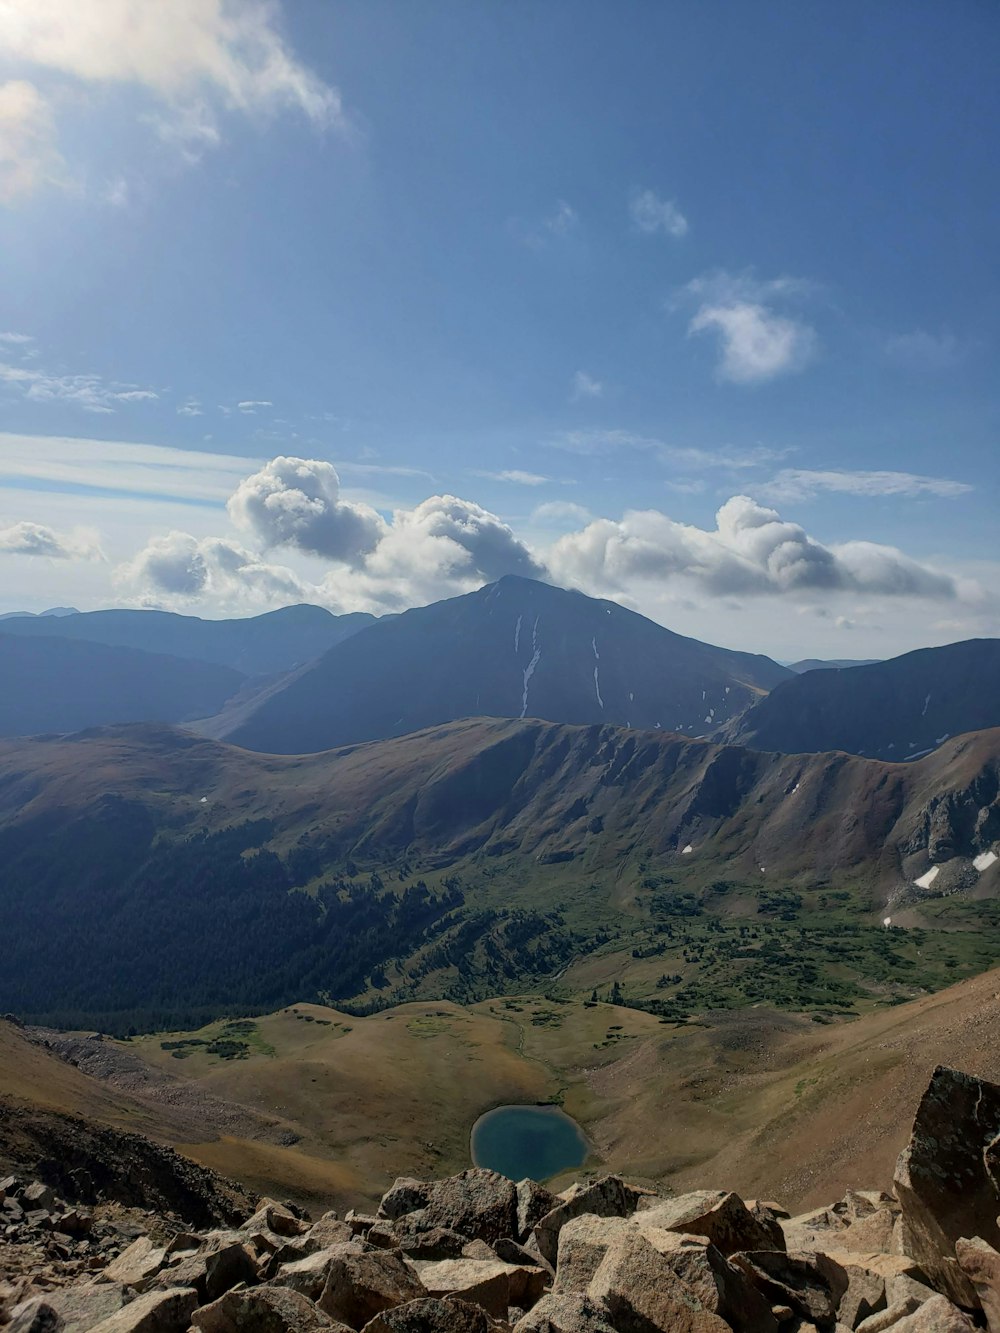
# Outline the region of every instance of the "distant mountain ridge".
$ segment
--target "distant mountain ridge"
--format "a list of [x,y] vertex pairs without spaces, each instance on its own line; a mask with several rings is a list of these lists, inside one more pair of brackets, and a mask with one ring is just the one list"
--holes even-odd
[[597,723],[699,736],[713,731],[793,673],[766,657],[732,651],[680,636],[620,605],[518,576],[508,576],[473,593],[414,609],[363,629],[277,685],[258,701],[229,710],[199,725],[201,733],[251,749],[275,753],[303,753],[404,734],[469,716],[532,717],[573,724]]
[[59,614],[12,616],[3,621],[3,633],[25,637],[55,637],[87,641],[212,663],[236,669],[246,676],[267,675],[292,669],[316,657],[359,630],[375,623],[375,616],[363,612],[338,616],[319,606],[304,604],[282,608],[252,617],[212,620],[155,610],[114,609],[82,613],[59,610]]
[[720,729],[720,739],[758,749],[796,754],[839,750],[884,760],[905,761],[931,751],[953,736],[1000,725],[1000,639],[976,639],[934,648],[922,649],[885,661],[842,669],[807,671],[781,683],[742,716]]

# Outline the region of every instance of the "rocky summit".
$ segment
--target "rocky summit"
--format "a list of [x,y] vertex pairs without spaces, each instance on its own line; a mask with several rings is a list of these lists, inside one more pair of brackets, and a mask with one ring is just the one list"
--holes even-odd
[[968,1333],[977,1328],[1000,1332],[1000,1086],[939,1066],[923,1097],[890,1189],[852,1190],[831,1205],[794,1217],[778,1203],[711,1188],[679,1195],[648,1189],[610,1174],[579,1182],[558,1194],[529,1179],[517,1182],[480,1167],[437,1181],[397,1178],[374,1213],[327,1213],[312,1221],[298,1208],[263,1197],[249,1216],[199,1230],[178,1213],[145,1213],[107,1197],[83,1208],[45,1183],[55,1164],[40,1164],[38,1180],[0,1180],[0,1323],[7,1333],[309,1333],[317,1330],[364,1333],[761,1333]]

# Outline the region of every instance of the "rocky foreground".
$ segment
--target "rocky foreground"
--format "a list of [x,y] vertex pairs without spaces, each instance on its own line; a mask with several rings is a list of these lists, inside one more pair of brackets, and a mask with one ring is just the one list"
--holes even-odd
[[1000,1087],[950,1069],[938,1067],[921,1102],[909,1144],[899,1158],[892,1192],[854,1191],[833,1205],[794,1218],[775,1202],[747,1201],[720,1190],[665,1196],[607,1175],[554,1194],[532,1181],[514,1182],[478,1168],[436,1183],[400,1178],[384,1196],[375,1215],[328,1213],[313,1223],[294,1208],[265,1198],[242,1224],[194,1232],[176,1214],[150,1215],[108,1200],[86,1209],[61,1199],[45,1181],[0,1181],[0,1321],[5,1333],[314,1333],[509,1333],[846,1333],[965,1333],[975,1328],[1000,1329]]

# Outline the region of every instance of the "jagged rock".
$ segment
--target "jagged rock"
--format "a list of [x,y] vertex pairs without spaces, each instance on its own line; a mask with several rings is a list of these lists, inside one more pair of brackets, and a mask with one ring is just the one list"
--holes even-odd
[[972,1333],[975,1326],[967,1316],[943,1295],[936,1295],[894,1325],[895,1333]]
[[203,1333],[347,1333],[347,1327],[332,1319],[301,1293],[288,1288],[259,1288],[230,1291],[214,1302],[195,1311],[192,1317],[192,1325]]
[[904,1255],[887,1254],[879,1252],[865,1253],[836,1249],[832,1247],[825,1251],[825,1256],[846,1270],[850,1268],[862,1269],[881,1278],[887,1283],[896,1278],[911,1278],[921,1281],[926,1277],[919,1265],[912,1259]]
[[429,1202],[434,1186],[433,1182],[426,1182],[407,1177],[399,1177],[382,1197],[377,1212],[377,1217],[393,1220],[426,1207]]
[[714,1244],[704,1236],[686,1235],[650,1227],[642,1233],[666,1260],[676,1274],[694,1293],[706,1309],[718,1314],[738,1333],[777,1333],[777,1321],[771,1312],[770,1303],[751,1283],[744,1272],[730,1262]]
[[190,1324],[192,1315],[198,1304],[198,1297],[195,1289],[174,1289],[167,1291],[152,1291],[138,1297],[120,1310],[92,1327],[92,1333],[185,1333]]
[[902,1209],[905,1248],[922,1266],[935,1286],[961,1305],[975,1306],[976,1297],[972,1284],[956,1263],[954,1247],[959,1237],[979,1236],[993,1246],[1000,1244],[997,1216],[1000,1211],[1000,1086],[940,1065],[935,1071],[917,1111],[909,1143],[898,1159],[893,1183]]
[[513,1333],[617,1333],[609,1321],[607,1313],[604,1308],[590,1299],[586,1294],[577,1292],[562,1292],[545,1294],[529,1313],[515,1323]]
[[979,1237],[969,1238],[959,1238],[955,1244],[956,1259],[962,1271],[973,1286],[986,1319],[990,1333],[1000,1333],[1000,1256],[994,1248]]
[[922,1303],[913,1297],[909,1297],[901,1301],[896,1302],[869,1316],[855,1326],[856,1333],[883,1333],[917,1310]]
[[54,1189],[35,1180],[20,1192],[20,1202],[26,1211],[37,1210],[50,1211],[56,1203],[56,1195]]
[[440,1299],[427,1297],[419,1299],[384,1311],[366,1325],[362,1333],[492,1333],[508,1327],[492,1318],[480,1307],[458,1299]]
[[460,1257],[470,1259],[492,1261],[498,1257],[492,1247],[479,1239],[464,1243]]
[[881,1191],[851,1190],[849,1189],[842,1200],[831,1207],[829,1211],[842,1219],[848,1224],[858,1221],[885,1207],[898,1214],[899,1208],[898,1202],[893,1196]]
[[326,1313],[357,1331],[383,1310],[428,1295],[426,1288],[397,1252],[349,1250],[345,1245],[329,1264],[324,1287],[316,1303]]
[[[265,1280],[270,1280],[278,1275],[283,1267],[295,1263],[316,1253],[321,1249],[330,1247],[321,1245],[307,1235],[285,1243],[278,1249],[262,1257],[256,1250],[252,1250],[257,1263],[260,1277]],[[254,1245],[252,1240],[249,1245]]]
[[290,1208],[271,1199],[266,1198],[261,1200],[256,1212],[239,1229],[245,1234],[270,1233],[276,1236],[288,1238],[302,1235],[310,1229],[309,1223],[296,1216]]
[[258,1269],[243,1244],[232,1243],[214,1250],[196,1253],[161,1271],[156,1277],[155,1285],[159,1287],[193,1287],[197,1290],[201,1303],[213,1302],[239,1283],[254,1285],[258,1280]]
[[769,1249],[784,1249],[784,1235],[776,1218],[773,1226],[766,1225],[752,1214],[736,1194],[722,1191],[697,1191],[664,1201],[637,1214],[636,1221],[640,1228],[656,1227],[664,1230],[706,1236],[725,1256],[740,1251],[757,1251]]
[[496,1172],[482,1168],[473,1168],[436,1183],[432,1188],[429,1200],[423,1212],[423,1225],[445,1227],[459,1232],[470,1239],[480,1239],[488,1242],[504,1236],[515,1236],[517,1224],[517,1197],[514,1182]]
[[837,1248],[867,1253],[874,1252],[891,1253],[897,1217],[889,1208],[880,1208],[852,1222],[836,1235]]
[[556,1265],[559,1233],[564,1224],[574,1218],[588,1213],[603,1217],[627,1217],[635,1212],[640,1199],[649,1195],[649,1191],[628,1185],[619,1176],[607,1175],[589,1183],[576,1185],[560,1196],[561,1202],[535,1224],[532,1234],[541,1255],[552,1265]]
[[11,1321],[6,1327],[6,1333],[62,1333],[63,1323],[58,1313],[44,1297],[36,1297],[18,1305],[12,1313]]
[[630,1223],[621,1217],[602,1217],[592,1214],[584,1214],[566,1222],[559,1231],[556,1264],[556,1276],[553,1292],[585,1292],[612,1243]]
[[[113,1284],[88,1284],[58,1288],[24,1304],[37,1305],[41,1303],[51,1310],[59,1322],[51,1327],[57,1327],[61,1333],[87,1333],[94,1325],[107,1318],[123,1307],[126,1299],[125,1287]],[[24,1324],[25,1329],[34,1329],[36,1324]],[[23,1307],[17,1307],[12,1314],[16,1316]],[[18,1328],[16,1317],[10,1329]],[[40,1323],[37,1328],[48,1327]]]
[[140,1236],[119,1255],[104,1271],[103,1276],[105,1280],[138,1288],[160,1271],[164,1264],[166,1257],[165,1247],[155,1246],[149,1236]]
[[432,1260],[461,1257],[468,1242],[466,1237],[449,1228],[437,1227],[409,1229],[405,1224],[409,1219],[405,1218],[393,1226],[397,1246],[410,1257],[415,1259]]
[[926,1283],[907,1274],[886,1275],[886,1289],[887,1303],[891,1305],[908,1299],[912,1297],[918,1304],[922,1304],[936,1294]]
[[324,1214],[310,1226],[304,1238],[316,1244],[317,1248],[324,1248],[330,1245],[350,1240],[352,1236],[351,1228],[345,1221],[338,1219],[337,1214],[331,1211]]
[[733,1254],[732,1262],[746,1273],[750,1280],[770,1302],[789,1305],[801,1318],[819,1324],[829,1324],[834,1322],[838,1306],[849,1285],[848,1275],[841,1265],[822,1253],[786,1253],[774,1251]]
[[540,1256],[527,1249],[527,1247],[510,1238],[501,1238],[493,1243],[492,1248],[497,1257],[510,1264],[544,1268],[549,1276],[553,1275],[551,1269]]
[[505,1263],[495,1258],[489,1259],[457,1259],[426,1263],[417,1261],[414,1266],[425,1288],[432,1296],[441,1297],[452,1296],[479,1305],[496,1318],[504,1317],[509,1306],[516,1305],[526,1309],[534,1305],[543,1293],[547,1277],[541,1269],[519,1267]]
[[884,1277],[868,1268],[843,1264],[849,1283],[847,1290],[840,1301],[837,1314],[838,1322],[852,1330],[876,1313],[884,1310],[887,1306],[886,1282]]
[[559,1197],[532,1180],[526,1178],[516,1183],[517,1222],[516,1239],[524,1242],[544,1216],[558,1206],[561,1201]]
[[716,1314],[706,1309],[693,1293],[676,1275],[667,1261],[637,1229],[624,1229],[612,1244],[592,1279],[587,1293],[591,1299],[607,1308],[611,1323],[621,1333],[728,1333],[728,1325]]
[[287,1287],[304,1295],[310,1300],[317,1301],[325,1286],[330,1266],[346,1254],[355,1254],[363,1252],[356,1241],[340,1242],[297,1260],[284,1264],[270,1280],[269,1285]]
[[345,1214],[344,1222],[350,1227],[353,1236],[363,1235],[380,1220],[376,1215],[365,1214],[352,1209]]

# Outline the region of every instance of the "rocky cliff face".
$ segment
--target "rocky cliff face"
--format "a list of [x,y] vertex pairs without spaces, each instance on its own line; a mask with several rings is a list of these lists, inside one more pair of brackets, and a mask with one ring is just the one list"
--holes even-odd
[[829,1207],[793,1218],[775,1202],[745,1201],[728,1191],[706,1190],[675,1196],[634,1186],[614,1175],[585,1180],[556,1195],[529,1179],[516,1183],[480,1168],[441,1181],[396,1180],[373,1215],[328,1213],[312,1222],[295,1209],[264,1198],[250,1217],[210,1231],[188,1231],[181,1216],[130,1213],[105,1202],[90,1211],[71,1206],[42,1181],[0,1181],[0,1220],[6,1244],[0,1281],[0,1322],[11,1332],[204,1333],[308,1333],[323,1329],[369,1333],[691,1333],[884,1333],[970,1333],[979,1326],[1000,1333],[1000,1155],[1000,1087],[939,1067],[918,1109],[910,1144],[900,1158],[893,1191],[853,1191]]

